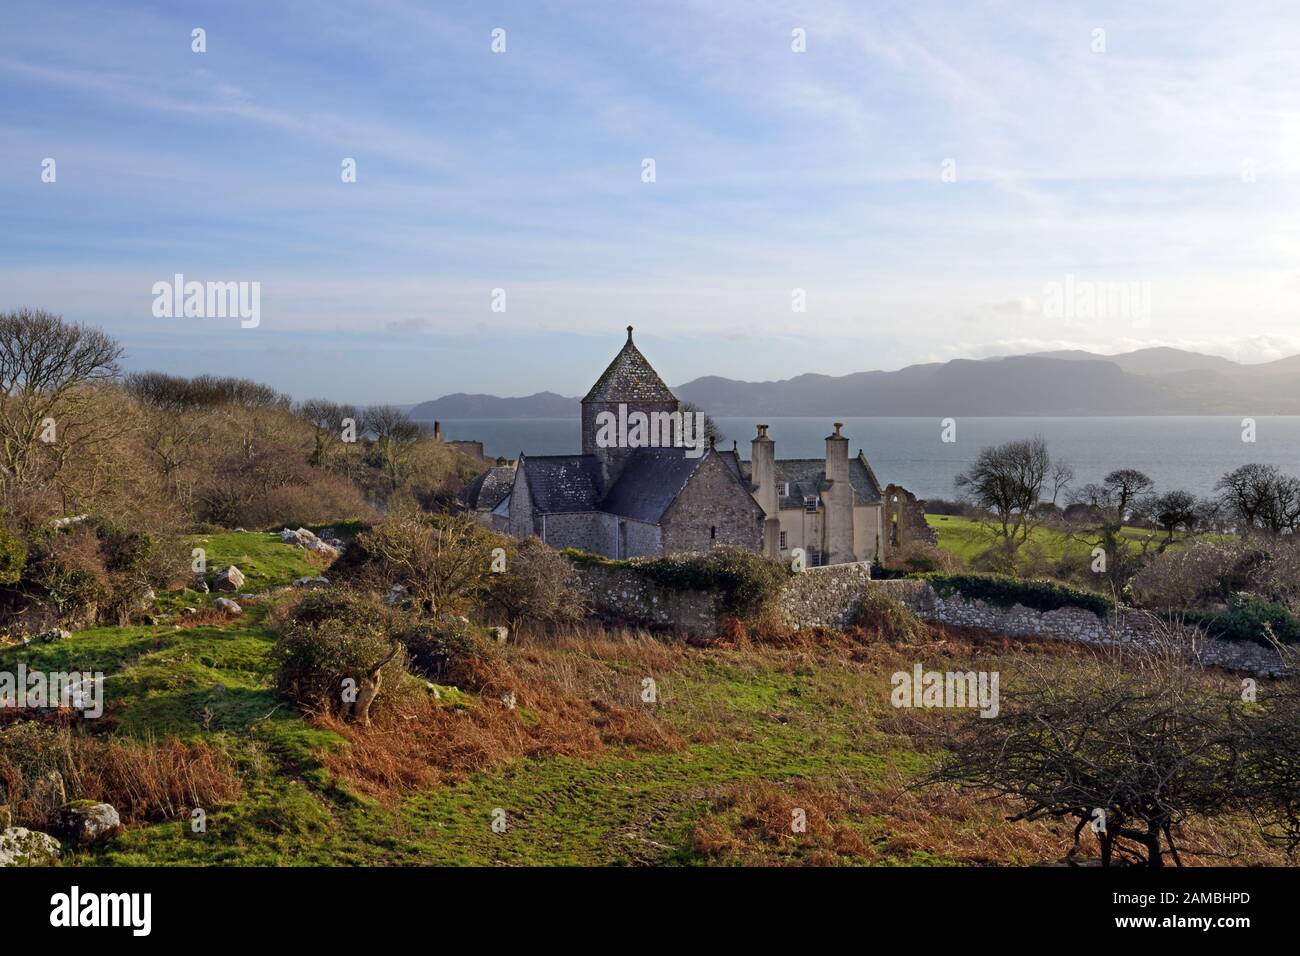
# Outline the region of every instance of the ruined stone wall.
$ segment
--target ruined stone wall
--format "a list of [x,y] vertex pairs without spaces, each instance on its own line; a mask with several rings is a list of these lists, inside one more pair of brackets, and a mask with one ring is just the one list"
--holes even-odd
[[480,460],[489,460],[485,454],[483,443],[481,441],[463,440],[446,442],[449,447]]
[[902,486],[891,484],[884,490],[883,495],[887,527],[889,528],[888,547],[890,551],[903,548],[914,542],[938,546],[938,534],[926,521],[923,503]]

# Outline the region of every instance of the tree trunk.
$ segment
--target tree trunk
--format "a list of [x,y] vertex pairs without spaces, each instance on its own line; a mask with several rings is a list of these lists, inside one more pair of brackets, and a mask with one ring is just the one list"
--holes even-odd
[[401,651],[401,644],[395,641],[388,655],[371,668],[370,672],[362,678],[357,698],[353,706],[353,719],[359,721],[363,727],[371,727],[370,711],[374,701],[378,694],[381,687],[382,677],[382,670]]
[[1160,833],[1160,824],[1156,821],[1150,821],[1145,840],[1148,851],[1148,867],[1164,867]]

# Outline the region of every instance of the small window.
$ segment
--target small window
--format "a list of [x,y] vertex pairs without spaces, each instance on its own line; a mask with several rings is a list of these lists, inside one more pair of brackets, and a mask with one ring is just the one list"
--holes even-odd
[[716,526],[711,526],[710,530],[710,534],[711,540],[716,540],[717,534],[717,530]]
[[779,547],[782,551],[787,549],[787,531],[779,531]]
[[804,497],[804,503],[805,511],[810,513],[818,511],[818,498],[814,495],[809,495]]

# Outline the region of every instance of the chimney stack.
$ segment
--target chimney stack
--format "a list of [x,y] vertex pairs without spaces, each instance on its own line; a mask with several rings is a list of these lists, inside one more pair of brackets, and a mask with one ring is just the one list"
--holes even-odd
[[831,564],[856,561],[853,544],[853,492],[849,477],[848,448],[848,439],[842,435],[843,422],[834,422],[834,433],[826,438],[825,478],[830,482],[830,487],[825,493],[824,555],[826,563]]
[[752,493],[766,515],[762,525],[763,551],[770,558],[779,559],[779,526],[778,503],[775,474],[775,457],[774,442],[767,436],[768,424],[758,424],[756,435],[751,444],[751,483],[757,487]]

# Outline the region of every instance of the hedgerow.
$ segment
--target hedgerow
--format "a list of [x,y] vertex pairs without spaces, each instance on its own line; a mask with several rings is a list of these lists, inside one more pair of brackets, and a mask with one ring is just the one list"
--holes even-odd
[[1270,636],[1282,644],[1300,644],[1300,620],[1282,605],[1250,596],[1240,596],[1226,613],[1197,610],[1185,611],[1182,616],[1183,622],[1202,628],[1209,636],[1233,642],[1252,642],[1268,645]]
[[928,581],[941,596],[948,597],[957,594],[968,600],[981,600],[990,605],[1007,608],[1018,604],[1031,609],[1046,612],[1068,607],[1075,607],[1091,611],[1100,618],[1104,618],[1114,607],[1114,602],[1102,595],[1050,581],[1038,580],[1024,580],[1003,575],[945,574],[922,574],[915,577]]

